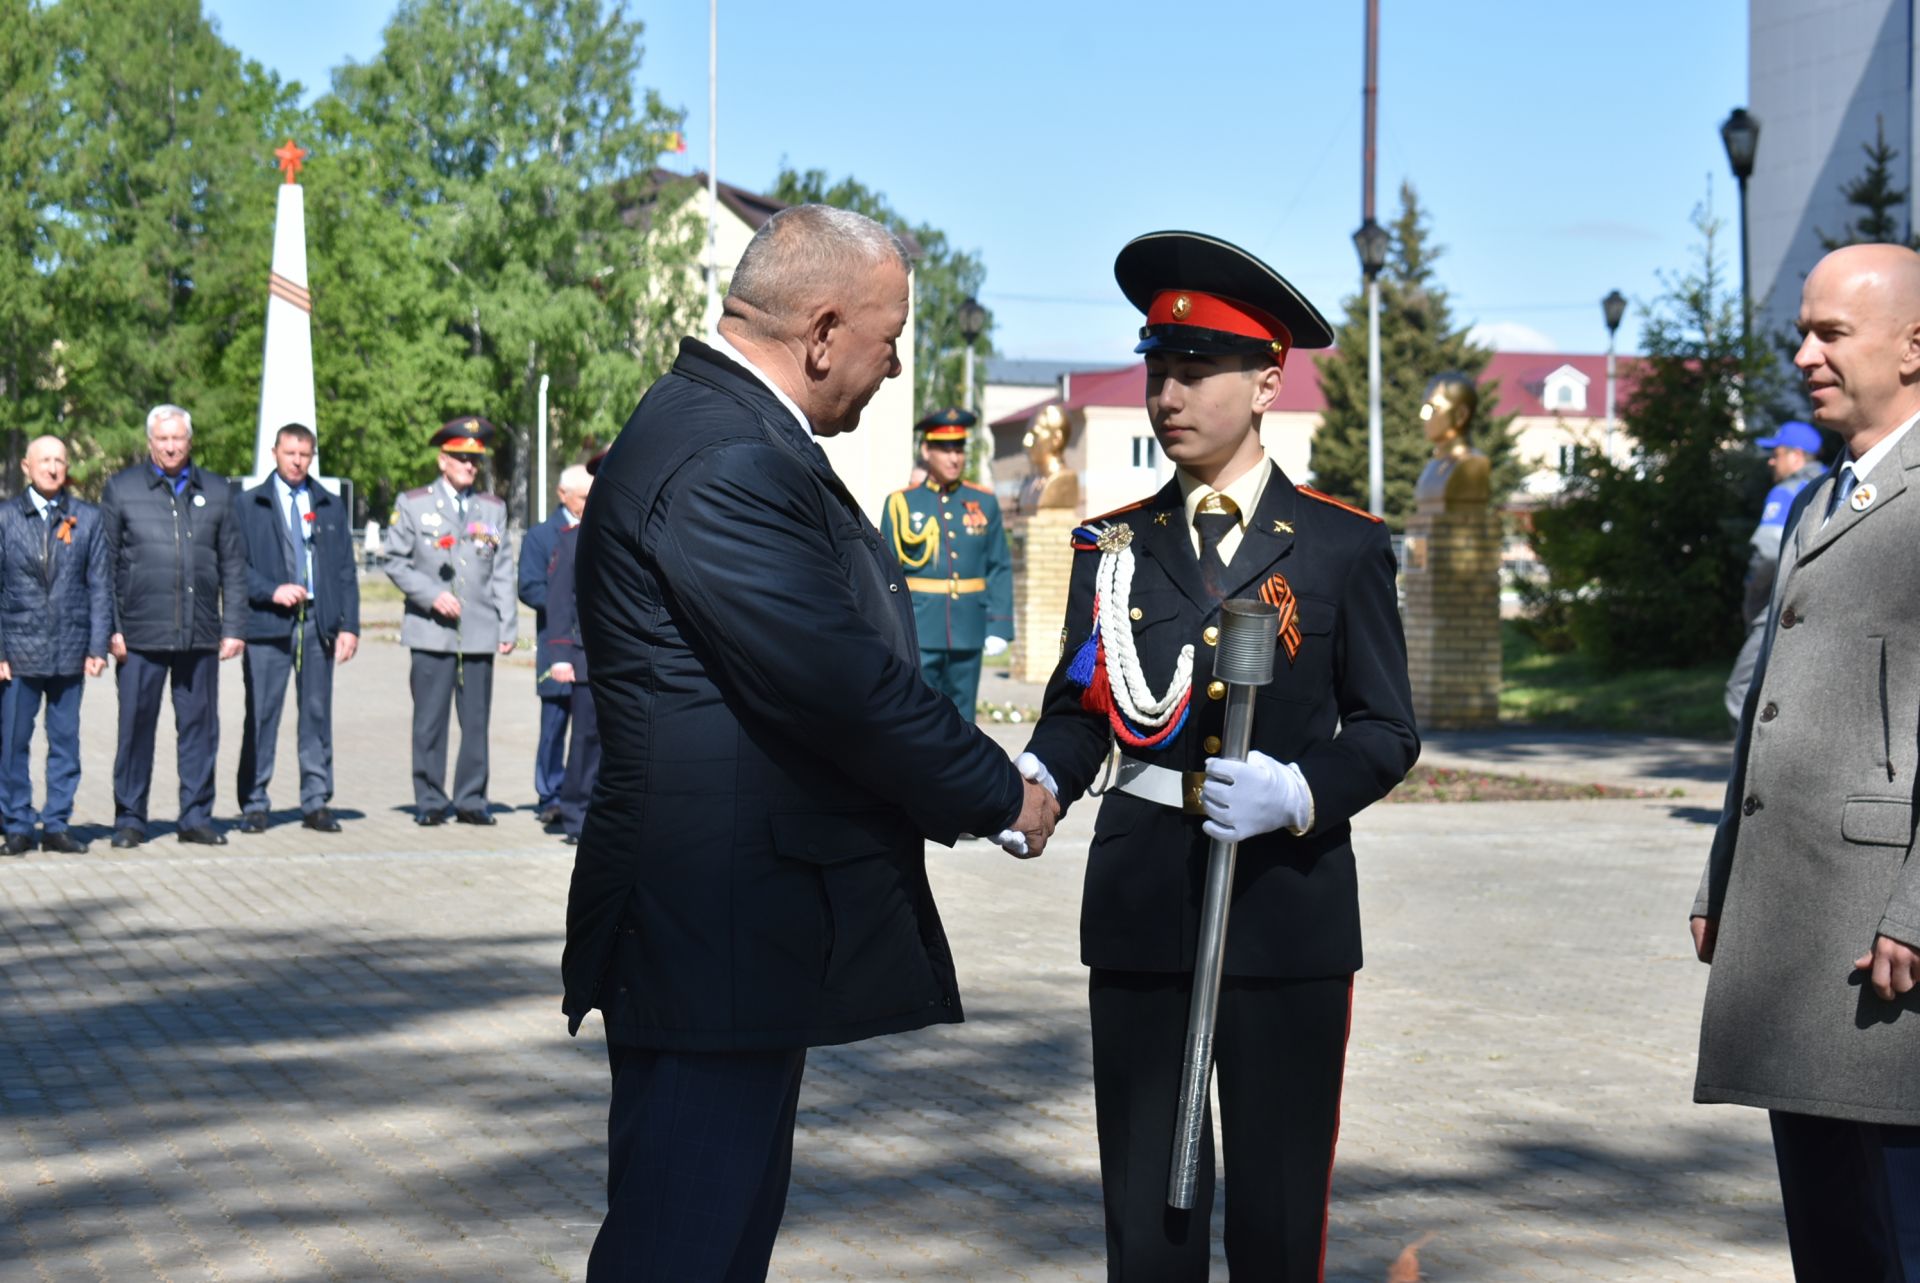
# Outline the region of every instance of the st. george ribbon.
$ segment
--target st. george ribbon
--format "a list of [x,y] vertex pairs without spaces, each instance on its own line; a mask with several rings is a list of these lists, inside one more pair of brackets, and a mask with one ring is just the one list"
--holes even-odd
[[[1190,1210],[1194,1205],[1202,1132],[1206,1124],[1217,1008],[1224,965],[1226,938],[1238,843],[1215,839],[1211,841],[1196,960],[1167,1201],[1175,1209]],[[1272,681],[1278,628],[1278,609],[1260,600],[1232,599],[1222,603],[1219,641],[1212,676],[1227,685],[1220,757],[1243,761],[1249,749],[1256,690]]]

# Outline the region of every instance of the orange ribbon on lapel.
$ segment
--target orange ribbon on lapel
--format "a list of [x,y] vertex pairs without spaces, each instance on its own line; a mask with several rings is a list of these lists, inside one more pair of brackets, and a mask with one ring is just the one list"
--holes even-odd
[[1294,592],[1283,575],[1274,574],[1261,586],[1259,593],[1260,599],[1278,609],[1278,638],[1286,653],[1290,664],[1295,660],[1302,643],[1302,637],[1298,624],[1298,605]]

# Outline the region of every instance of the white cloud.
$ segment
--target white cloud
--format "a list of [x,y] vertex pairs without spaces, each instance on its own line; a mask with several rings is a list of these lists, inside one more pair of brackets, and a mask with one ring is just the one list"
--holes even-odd
[[1560,350],[1552,336],[1525,324],[1511,321],[1480,322],[1471,327],[1468,333],[1469,340],[1477,345],[1501,351],[1550,352]]

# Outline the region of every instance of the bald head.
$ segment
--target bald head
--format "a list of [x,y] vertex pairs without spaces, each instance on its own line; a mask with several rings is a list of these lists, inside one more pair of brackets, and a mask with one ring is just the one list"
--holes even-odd
[[1797,325],[1803,339],[1794,359],[1813,405],[1813,422],[1841,434],[1855,459],[1920,410],[1920,254],[1898,245],[1870,244],[1839,248],[1822,259],[1806,279]]
[[56,494],[66,485],[68,473],[68,459],[66,447],[59,438],[51,436],[39,436],[27,444],[22,463],[22,470],[30,485],[44,497],[50,497]]

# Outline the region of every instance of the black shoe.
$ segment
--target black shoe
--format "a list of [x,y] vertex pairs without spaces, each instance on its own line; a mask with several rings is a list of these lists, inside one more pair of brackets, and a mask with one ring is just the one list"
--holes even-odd
[[178,841],[184,844],[195,844],[215,846],[228,844],[225,835],[207,827],[185,827],[178,830],[177,836]]
[[319,832],[336,833],[341,831],[341,825],[328,808],[323,806],[304,814],[302,820],[303,826]]
[[489,810],[463,810],[456,811],[455,817],[457,822],[463,824],[485,826],[491,826],[498,823]]
[[266,832],[269,826],[268,814],[263,811],[248,811],[242,816],[238,826],[240,832],[246,834],[258,834]]
[[564,844],[571,846],[577,846],[579,843],[579,839],[576,835],[568,834],[564,838]]
[[537,820],[544,826],[558,824],[561,819],[561,812],[558,805],[549,805],[539,810]]
[[6,834],[4,846],[4,853],[8,856],[22,856],[36,847],[36,836],[31,832]]
[[414,821],[418,826],[439,826],[446,822],[446,814],[441,811],[427,811],[423,810],[415,812]]
[[40,840],[41,849],[50,852],[81,854],[88,852],[89,844],[73,839],[66,830],[53,831],[49,830],[42,834]]
[[143,845],[147,840],[147,836],[143,830],[131,827],[122,827],[117,829],[111,842],[111,846],[116,849],[130,849]]

